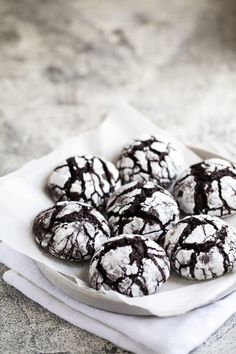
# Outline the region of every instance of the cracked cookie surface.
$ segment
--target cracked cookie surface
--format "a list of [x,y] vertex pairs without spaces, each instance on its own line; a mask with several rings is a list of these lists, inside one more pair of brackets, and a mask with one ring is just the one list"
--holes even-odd
[[108,222],[113,235],[128,234],[136,234],[143,235],[155,241],[164,236],[169,229],[179,220],[179,210],[176,202],[170,193],[162,187],[151,181],[144,182],[134,181],[119,188],[109,199],[107,205],[107,210]]
[[170,259],[171,265],[174,270],[182,276],[187,278],[199,280],[205,280],[221,276],[230,272],[233,268],[236,256],[236,230],[217,217],[213,217],[208,215],[197,215],[195,216],[188,216],[180,221],[166,234],[164,247]]
[[92,155],[83,155],[69,158],[60,165],[54,169],[48,180],[48,188],[51,196],[54,201],[71,200],[79,201],[87,203],[98,209],[103,210],[107,199],[113,192],[116,188],[120,186],[119,173],[116,167],[110,162]]
[[90,259],[96,250],[100,248],[105,241],[107,241],[110,236],[110,230],[106,220],[99,212],[87,204],[70,201],[59,202],[53,206],[43,211],[36,216],[33,226],[33,232],[35,239],[39,246],[47,252],[59,258],[72,261],[78,261]]
[[130,297],[135,297],[149,295],[156,293],[169,276],[170,270],[169,260],[163,248],[153,241],[142,236],[134,235],[121,235],[112,238],[102,246],[100,250],[96,252],[91,261],[89,273],[92,286],[96,289],[100,289],[102,287],[107,290],[113,290]]
[[214,216],[218,216],[222,217],[236,213],[236,166],[225,160],[217,158],[209,159],[193,165],[179,176],[179,177],[174,188],[174,194],[181,210],[188,214],[198,214],[202,213]]
[[127,183],[136,180],[140,181],[155,180],[158,184],[168,189],[184,166],[184,160],[182,152],[176,144],[156,137],[151,135],[152,136],[144,136],[138,139],[135,139],[133,143],[124,148],[118,160],[117,165],[123,183]]

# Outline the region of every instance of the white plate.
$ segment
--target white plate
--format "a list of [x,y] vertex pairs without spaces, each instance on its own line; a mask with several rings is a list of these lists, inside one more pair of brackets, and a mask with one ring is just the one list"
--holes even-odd
[[[111,291],[104,293],[92,289],[89,284],[87,266],[77,262],[66,262],[49,255],[37,246],[32,235],[32,223],[36,215],[42,210],[52,205],[52,201],[44,190],[45,184],[49,174],[64,159],[77,154],[84,154],[88,153],[97,155],[109,160],[114,160],[124,146],[135,138],[143,134],[155,134],[176,141],[146,118],[126,104],[121,102],[115,106],[106,120],[97,128],[74,137],[47,155],[37,160],[32,161],[17,171],[7,176],[0,178],[0,239],[15,250],[26,255],[41,264],[40,268],[53,284],[80,301],[92,306],[110,311],[128,314],[166,316],[171,316],[181,314],[214,301],[231,292],[236,286],[236,271],[221,278],[206,282],[192,282],[173,274],[158,294],[137,298],[129,298],[118,293]],[[215,155],[209,152],[198,149],[189,149],[177,141],[182,150],[187,164],[190,165],[204,159]],[[236,215],[228,218],[227,221],[236,227]]]
[[[236,290],[236,268],[229,274],[213,280],[207,281],[192,281],[173,274],[163,286],[158,294],[147,296],[142,298],[142,308],[140,305],[140,299],[135,298],[129,299],[129,303],[124,301],[126,297],[113,292],[102,293],[90,288],[87,276],[88,267],[82,267],[81,277],[82,283],[77,284],[75,280],[60,273],[50,268],[43,264],[38,263],[39,268],[48,279],[56,286],[67,294],[85,304],[112,312],[134,315],[153,315],[162,317],[180,315],[196,308],[204,306],[218,300]],[[211,158],[220,156],[211,152],[191,146],[191,150],[195,152],[201,159]],[[235,219],[228,218],[228,222],[235,224]]]

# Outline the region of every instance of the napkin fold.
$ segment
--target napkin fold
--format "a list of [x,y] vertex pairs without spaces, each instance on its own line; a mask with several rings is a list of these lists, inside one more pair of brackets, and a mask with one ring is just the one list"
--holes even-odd
[[47,280],[38,268],[36,263],[30,258],[17,252],[1,242],[0,247],[0,261],[11,269],[4,273],[3,278],[7,283],[13,286],[29,298],[36,302],[49,311],[78,327],[88,331],[109,341],[129,351],[139,354],[187,354],[202,343],[224,323],[236,310],[236,292],[213,304],[195,310],[180,316],[164,318],[159,318],[151,316],[132,316],[112,313],[90,307],[75,300],[64,293]]

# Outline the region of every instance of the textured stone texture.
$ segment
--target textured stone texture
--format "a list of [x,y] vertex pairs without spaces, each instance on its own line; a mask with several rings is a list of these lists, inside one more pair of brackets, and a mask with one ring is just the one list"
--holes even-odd
[[[122,96],[161,126],[168,129],[187,143],[213,146],[215,151],[223,150],[236,158],[236,122],[235,115],[236,97],[235,93],[236,77],[236,4],[234,0],[201,0],[197,1],[179,0],[147,0],[140,2],[133,0],[50,0],[2,0],[0,4],[0,53],[1,57],[0,76],[0,175],[12,171],[31,159],[41,156],[69,137],[97,124],[102,120],[112,98],[117,94]],[[0,340],[2,353],[124,353],[110,344],[70,325],[50,314],[7,285],[1,282]],[[225,353],[230,354],[235,351],[236,321],[235,315],[221,329],[196,351],[197,354]]]

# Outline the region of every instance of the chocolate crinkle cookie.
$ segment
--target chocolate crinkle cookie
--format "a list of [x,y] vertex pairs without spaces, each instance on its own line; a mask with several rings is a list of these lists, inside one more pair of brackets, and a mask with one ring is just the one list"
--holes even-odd
[[179,220],[179,210],[176,202],[169,192],[155,183],[150,181],[144,182],[135,181],[124,185],[115,192],[113,194],[108,200],[107,209],[108,223],[111,228],[113,235],[128,234],[138,234],[143,235],[155,241],[164,236],[169,229]]
[[102,246],[102,247],[94,256],[91,261],[89,272],[91,284],[96,290],[102,288],[106,290],[112,290],[131,297],[135,297],[149,295],[156,293],[169,276],[170,270],[169,260],[163,248],[153,241],[142,236],[134,235],[122,235],[112,238]]
[[217,158],[212,158],[198,163],[191,166],[184,172],[179,177],[174,188],[174,194],[181,210],[188,214],[198,214],[202,213],[214,216],[218,216],[222,217],[236,213],[236,166],[225,160]]
[[119,173],[115,166],[110,162],[92,155],[84,155],[82,156],[77,156],[69,158],[60,165],[56,167],[50,176],[48,183],[48,189],[54,201],[71,200],[84,202],[89,204],[98,209],[103,210],[107,199],[116,188],[120,186]]
[[205,280],[221,276],[230,272],[233,268],[236,256],[236,232],[233,228],[217,217],[213,217],[208,215],[198,215],[196,216],[188,216],[180,221],[166,234],[164,247],[170,259],[171,265],[174,270],[182,276],[187,278],[199,280]]
[[87,260],[91,258],[95,251],[99,249],[105,241],[107,241],[110,236],[110,230],[106,220],[99,212],[87,204],[70,201],[65,202],[59,202],[53,206],[43,211],[36,216],[33,226],[33,233],[36,241],[41,248],[52,255],[65,260],[76,261]]
[[146,181],[152,179],[165,188],[168,188],[173,182],[184,166],[184,160],[182,152],[176,144],[153,136],[145,136],[139,139],[135,139],[133,143],[124,148],[118,160],[117,165],[123,183],[127,183],[133,181]]

